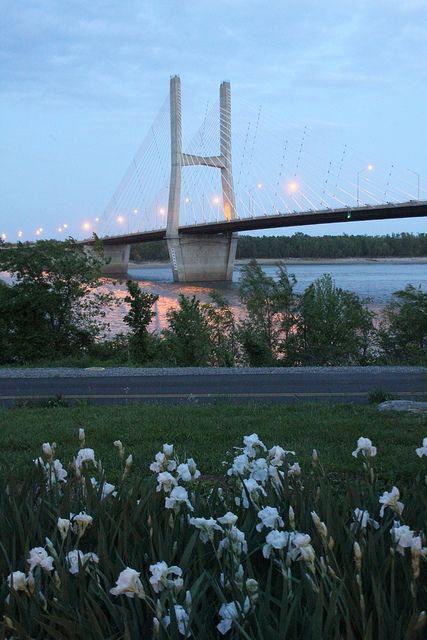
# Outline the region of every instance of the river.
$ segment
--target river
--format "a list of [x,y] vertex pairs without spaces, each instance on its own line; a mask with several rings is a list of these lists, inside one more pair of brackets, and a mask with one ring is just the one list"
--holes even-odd
[[[330,273],[337,286],[348,290],[370,300],[370,307],[377,312],[390,300],[394,291],[404,288],[408,283],[427,291],[427,262],[406,261],[332,262],[326,262],[294,263],[287,265],[288,272],[294,274],[297,280],[296,291],[301,292],[318,277],[325,273]],[[171,269],[168,265],[150,264],[145,266],[139,265],[129,270],[129,277],[139,282],[141,288],[160,297],[155,306],[156,316],[153,322],[153,329],[160,330],[167,325],[166,315],[169,308],[177,308],[179,294],[190,296],[194,295],[203,301],[208,301],[210,292],[216,290],[222,293],[228,300],[235,313],[239,314],[241,307],[238,295],[238,286],[242,265],[235,266],[232,283],[196,284],[182,284],[173,282]],[[105,283],[109,291],[114,291],[119,303],[118,307],[108,317],[113,334],[124,330],[122,318],[127,311],[123,299],[126,295],[126,283],[106,279]],[[278,269],[276,264],[261,264],[264,271],[269,276],[276,277]]]
[[[383,261],[303,262],[292,263],[287,265],[288,272],[294,274],[297,280],[295,291],[300,293],[317,278],[326,272],[331,275],[337,286],[355,293],[363,298],[369,298],[371,309],[379,313],[391,298],[394,291],[402,289],[409,283],[427,292],[427,260],[417,262],[411,259],[398,261]],[[146,265],[134,265],[129,271],[128,277],[139,282],[141,288],[160,297],[154,306],[156,314],[152,324],[152,330],[159,331],[167,325],[167,313],[169,309],[178,307],[179,294],[190,296],[194,295],[204,302],[208,301],[211,292],[215,289],[226,297],[236,315],[240,315],[242,309],[238,294],[238,285],[243,265],[236,265],[231,283],[194,284],[174,283],[170,266],[163,264],[148,264]],[[104,278],[101,290],[113,292],[118,305],[107,313],[107,320],[110,324],[111,334],[126,331],[126,325],[121,321],[128,309],[124,299],[127,294],[125,279],[121,281]],[[278,269],[277,264],[268,264],[260,261],[264,272],[273,278],[277,277]],[[0,273],[0,277],[7,282],[12,281],[8,274]]]

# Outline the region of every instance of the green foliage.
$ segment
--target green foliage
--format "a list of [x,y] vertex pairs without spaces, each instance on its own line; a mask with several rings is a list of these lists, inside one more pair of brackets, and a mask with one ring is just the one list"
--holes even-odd
[[[427,233],[413,234],[407,233],[373,236],[344,234],[340,236],[334,236],[328,235],[317,237],[298,232],[290,236],[239,236],[237,250],[237,259],[262,259],[309,258],[319,259],[332,258],[347,258],[351,257],[362,258],[389,257],[419,257],[427,255]],[[131,245],[131,260],[136,262],[153,261],[169,261],[166,242],[149,242]]]
[[[405,523],[424,547],[427,520],[423,460],[417,458],[418,476],[398,485],[404,513],[396,513],[397,505],[387,507],[381,516],[379,499],[385,488],[375,474],[376,459],[353,460],[350,449],[346,452],[357,468],[346,480],[326,475],[318,458],[308,461],[294,474],[295,456],[288,452],[278,453],[278,461],[258,439],[242,473],[223,474],[213,480],[203,476],[186,481],[178,478],[176,453],[163,450],[155,458],[162,470],[168,468],[188,497],[188,503],[167,509],[169,494],[154,477],[144,478],[139,467],[133,475],[121,442],[110,465],[85,462],[76,474],[76,463],[67,467],[67,481],[52,481],[58,460],[45,451],[37,466],[31,465],[21,483],[12,475],[0,475],[0,631],[1,637],[80,640],[151,638],[174,640],[185,636],[199,640],[222,637],[218,629],[225,603],[236,604],[225,638],[248,640],[352,639],[421,640],[426,629],[427,567],[425,553],[414,544],[412,548],[398,545],[390,530]],[[254,483],[264,491],[245,491],[242,480],[262,469],[262,461],[271,463],[279,474]],[[84,512],[92,521],[83,530],[74,523],[61,533],[57,520]],[[28,559],[33,548],[41,547],[52,560],[53,568],[36,565],[30,572]],[[189,517],[216,519],[217,527],[206,541]],[[138,572],[138,580],[114,592],[114,584],[125,567]],[[283,522],[261,527],[260,508],[274,507]],[[176,571],[150,581],[153,566],[161,561]],[[287,541],[265,549],[272,527],[287,537]],[[367,510],[378,527],[354,517],[355,509]],[[110,466],[119,471],[115,488],[106,484]],[[236,516],[235,526],[217,520],[230,510]],[[18,570],[25,575],[21,585],[6,579]],[[66,556],[79,550],[82,556],[73,568]],[[180,626],[176,613],[185,613]],[[183,580],[175,580],[177,566]]]
[[208,326],[211,347],[210,364],[220,367],[230,367],[234,366],[239,356],[239,348],[236,321],[232,310],[227,300],[218,292],[212,292],[210,296],[211,302],[203,305],[202,310]]
[[65,355],[88,351],[103,333],[105,326],[102,321],[111,296],[95,292],[99,280],[101,267],[104,263],[102,252],[97,246],[89,253],[71,239],[64,242],[42,241],[33,244],[25,243],[0,251],[0,270],[7,271],[13,276],[13,285],[0,285],[0,304],[2,309],[1,338],[4,348],[0,357],[3,362],[24,362],[60,354]]
[[298,232],[290,236],[264,236],[260,237],[248,236],[240,236],[237,249],[237,259],[243,259],[262,258],[267,259],[302,258],[315,259],[336,259],[345,258],[416,257],[427,256],[427,233],[415,234],[406,233],[376,236],[347,235],[335,236],[328,235],[317,237]]
[[179,309],[170,309],[167,315],[168,323],[168,328],[163,331],[163,347],[168,362],[177,366],[207,366],[210,361],[212,347],[209,328],[201,303],[193,294],[192,298],[179,294]]
[[[367,362],[369,345],[373,332],[372,315],[358,296],[335,286],[331,276],[326,274],[309,286],[300,297],[293,292],[296,281],[294,275],[289,276],[284,268],[280,267],[277,281],[266,275],[256,261],[251,261],[242,271],[239,293],[247,311],[247,319],[241,323],[239,335],[247,361],[252,366],[270,366],[276,362],[287,365],[317,365],[362,364]],[[281,352],[283,359],[277,359]]]
[[357,295],[337,287],[329,274],[324,274],[306,289],[301,298],[299,310],[299,317],[281,346],[287,360],[293,364],[318,365],[366,364],[368,354],[369,338],[373,330],[372,323],[372,314]]
[[255,260],[251,260],[249,264],[242,268],[239,286],[239,295],[246,308],[247,318],[241,323],[240,332],[240,337],[244,351],[250,364],[256,366],[271,365],[275,361],[280,338],[283,331],[288,331],[293,323],[296,310],[296,297],[294,293],[294,288],[296,281],[295,276],[287,274],[285,267],[280,264],[277,281],[265,274],[260,266]]
[[130,305],[129,311],[123,318],[124,322],[130,327],[131,331],[129,338],[129,345],[132,358],[139,363],[145,363],[154,357],[156,346],[155,337],[150,333],[148,328],[153,317],[156,315],[152,308],[160,296],[151,294],[140,289],[138,283],[130,280],[126,283],[129,294],[123,300]]
[[244,360],[247,365],[251,367],[262,367],[275,366],[277,363],[271,347],[263,334],[257,332],[248,321],[244,321],[239,328],[239,340],[242,347]]
[[379,342],[383,352],[383,356],[386,362],[396,363],[421,364],[427,363],[427,293],[423,292],[420,288],[416,289],[413,285],[407,285],[405,289],[394,293],[394,299],[387,306],[385,312],[385,320],[380,327],[379,336]]

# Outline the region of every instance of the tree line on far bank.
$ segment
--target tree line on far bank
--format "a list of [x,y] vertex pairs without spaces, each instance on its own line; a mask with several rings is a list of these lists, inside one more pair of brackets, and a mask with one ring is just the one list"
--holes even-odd
[[[359,235],[323,236],[310,236],[301,232],[288,236],[239,236],[236,257],[240,259],[281,259],[296,258],[319,259],[356,258],[409,257],[422,257],[427,256],[427,234],[417,234],[405,233],[374,236]],[[151,242],[132,245],[131,250],[131,260],[136,262],[151,261],[165,261],[169,260],[166,242]]]
[[296,278],[281,265],[276,279],[267,276],[254,259],[242,268],[239,293],[243,308],[242,317],[236,317],[227,300],[217,293],[212,294],[210,302],[203,303],[195,297],[180,296],[178,308],[168,310],[166,327],[159,335],[150,329],[158,296],[142,290],[134,280],[127,283],[127,311],[124,320],[129,332],[109,338],[105,321],[106,312],[116,302],[113,296],[99,290],[101,266],[104,262],[102,246],[87,255],[72,239],[65,242],[41,241],[33,245],[20,243],[17,248],[3,248],[0,253],[0,271],[8,271],[14,277],[11,285],[0,281],[0,364],[26,364],[59,361],[84,365],[101,362],[113,365],[135,364],[149,366],[301,366],[306,365],[427,364],[427,293],[410,285],[395,294],[380,320],[374,323],[374,314],[360,297],[337,286],[327,273],[316,280],[300,295],[295,292]]

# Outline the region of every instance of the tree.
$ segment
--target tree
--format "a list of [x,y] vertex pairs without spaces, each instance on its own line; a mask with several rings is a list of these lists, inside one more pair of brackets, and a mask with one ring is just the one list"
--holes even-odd
[[239,354],[236,321],[228,302],[219,292],[213,291],[210,296],[211,302],[203,305],[202,310],[208,326],[211,344],[211,361],[214,366],[225,367],[233,367]]
[[283,265],[279,266],[278,277],[277,281],[265,274],[260,266],[255,260],[252,260],[242,268],[239,289],[239,295],[246,308],[247,318],[240,324],[240,339],[249,362],[253,366],[271,365],[275,362],[280,341],[283,331],[288,332],[294,321],[296,298],[294,291],[296,280],[294,275],[289,275]]
[[137,282],[128,280],[126,284],[129,294],[123,300],[130,305],[129,311],[123,318],[124,322],[131,328],[131,333],[129,339],[129,343],[131,354],[136,361],[141,362],[146,362],[152,358],[155,352],[156,347],[155,340],[148,328],[153,317],[156,315],[152,308],[159,296],[141,290]]
[[372,314],[367,308],[365,303],[355,294],[337,287],[329,274],[325,274],[316,280],[306,289],[301,297],[298,320],[281,345],[282,350],[286,355],[290,364],[320,365],[365,364],[368,356],[369,337],[373,330],[372,321]]
[[193,294],[192,298],[179,294],[179,308],[169,310],[167,314],[168,328],[163,331],[164,344],[163,345],[168,361],[179,366],[207,366],[210,362],[212,348],[209,327],[200,302]]
[[427,363],[427,293],[422,291],[420,287],[416,288],[412,285],[407,285],[404,290],[397,291],[393,294],[395,299],[388,304],[385,310],[385,321],[381,323],[379,334],[379,341],[383,354],[383,358],[389,362],[423,364]]
[[104,261],[101,247],[97,246],[89,252],[71,239],[64,242],[50,241],[40,241],[34,244],[27,243],[0,250],[0,270],[10,272],[14,284],[0,287],[0,302],[2,310],[2,340],[8,343],[2,354],[8,353],[8,361],[23,362],[41,358],[87,352],[106,329],[104,320],[106,308],[111,302],[111,296],[96,291]]

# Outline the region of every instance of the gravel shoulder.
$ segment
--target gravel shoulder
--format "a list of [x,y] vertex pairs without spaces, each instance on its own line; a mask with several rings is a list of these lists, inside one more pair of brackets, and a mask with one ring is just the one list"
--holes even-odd
[[427,367],[401,366],[387,366],[383,367],[375,366],[355,367],[305,367],[291,368],[283,367],[261,368],[217,368],[213,367],[207,368],[198,367],[180,368],[133,368],[127,367],[105,368],[100,367],[80,368],[25,368],[21,367],[11,368],[0,368],[0,378],[32,378],[107,377],[144,377],[165,376],[169,375],[180,376],[201,375],[199,376],[225,375],[229,376],[256,375],[260,374],[292,377],[314,373],[325,376],[339,372],[346,374],[353,374],[357,375],[361,373],[370,374],[391,373],[389,374],[422,373],[427,374]]

